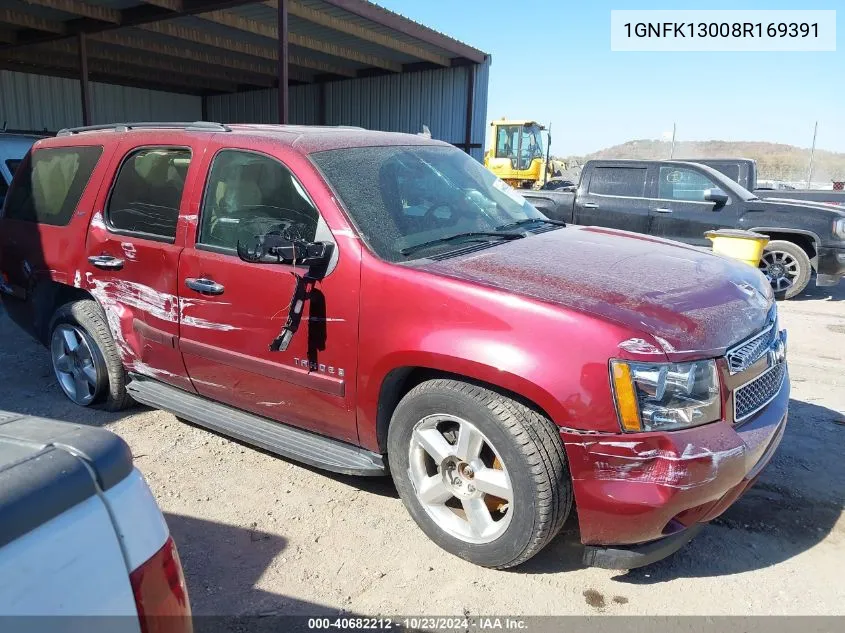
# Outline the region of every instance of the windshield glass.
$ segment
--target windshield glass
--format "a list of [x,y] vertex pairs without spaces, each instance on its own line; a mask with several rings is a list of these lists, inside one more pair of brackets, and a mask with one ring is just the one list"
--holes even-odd
[[438,244],[403,255],[401,251],[415,245],[467,232],[496,231],[498,227],[531,218],[541,220],[546,218],[511,187],[499,179],[464,152],[453,147],[423,146],[386,146],[338,149],[314,153],[311,158],[334,188],[366,242],[375,253],[387,261],[407,261],[463,247],[455,242]]

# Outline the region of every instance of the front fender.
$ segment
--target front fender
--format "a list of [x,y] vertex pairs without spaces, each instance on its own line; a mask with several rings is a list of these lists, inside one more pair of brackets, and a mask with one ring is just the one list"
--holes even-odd
[[[400,350],[383,357],[376,365],[359,392],[357,417],[359,440],[363,446],[371,450],[379,450],[378,416],[385,383],[396,370],[409,369],[419,369],[458,376],[488,384],[496,388],[513,393],[541,408],[552,420],[565,419],[566,413],[561,404],[552,393],[516,372],[534,365],[535,361],[523,350],[493,341],[466,338],[458,342],[453,341],[454,350],[444,351]],[[491,364],[470,359],[478,358],[496,362]]]

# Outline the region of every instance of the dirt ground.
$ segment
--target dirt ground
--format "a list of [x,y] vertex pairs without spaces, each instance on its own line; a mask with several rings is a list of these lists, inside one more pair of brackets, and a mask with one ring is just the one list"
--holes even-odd
[[306,468],[177,421],[172,415],[139,407],[121,416],[78,408],[63,397],[54,381],[47,352],[21,334],[5,316],[0,317],[0,408],[106,427],[125,438],[156,496],[180,550],[195,614],[324,614],[342,611],[360,614],[519,615],[558,614],[845,614],[845,521],[842,517],[845,485],[845,283],[834,289],[814,289],[801,299],[781,304],[782,321],[789,330],[789,359],[793,386],[789,425],[780,450],[756,487],[673,558],[630,573],[582,568],[575,524],[571,523],[549,547],[517,570],[504,572],[481,569],[445,553],[428,540],[407,515],[389,479],[375,480],[331,475]]

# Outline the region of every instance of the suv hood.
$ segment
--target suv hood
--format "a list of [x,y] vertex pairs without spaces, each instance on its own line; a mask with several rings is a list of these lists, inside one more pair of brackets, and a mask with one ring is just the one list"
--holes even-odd
[[773,302],[771,290],[764,276],[748,265],[674,242],[632,233],[595,227],[568,227],[497,245],[472,254],[421,263],[419,267],[429,272],[489,286],[597,316],[652,335],[668,354],[721,355],[726,348],[760,330],[765,324]]

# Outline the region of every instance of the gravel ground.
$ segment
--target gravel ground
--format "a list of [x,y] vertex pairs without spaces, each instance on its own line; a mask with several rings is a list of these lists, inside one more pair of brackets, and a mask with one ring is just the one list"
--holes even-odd
[[181,422],[164,412],[140,408],[118,415],[81,409],[65,399],[54,382],[47,352],[20,333],[5,316],[0,316],[0,408],[109,428],[126,439],[159,502],[179,547],[195,614],[252,614],[353,612],[359,614],[667,614],[845,614],[842,565],[845,560],[845,459],[845,364],[845,284],[833,290],[815,289],[799,300],[781,304],[782,321],[790,331],[789,355],[793,387],[789,426],[779,452],[755,488],[672,559],[626,573],[581,567],[576,527],[571,523],[543,552],[515,571],[486,571],[449,555],[430,542],[407,515],[389,479],[374,480],[331,475],[291,463]]

